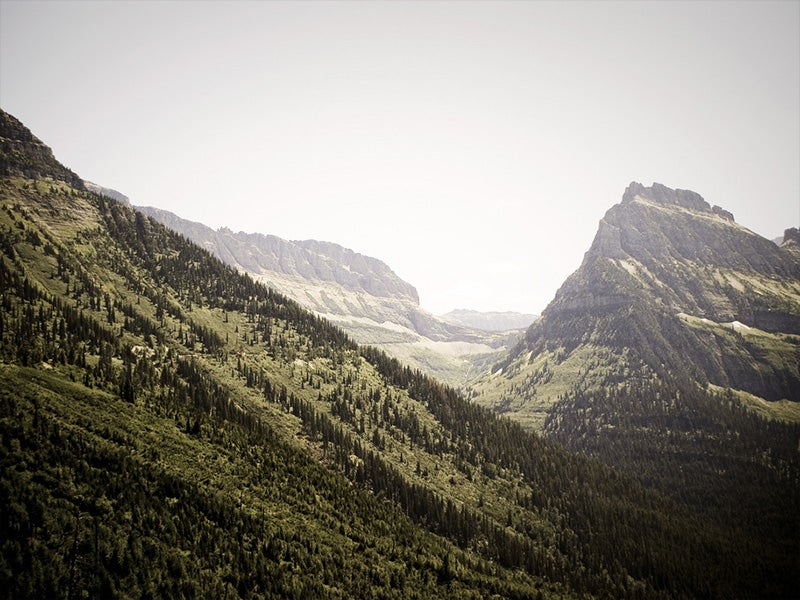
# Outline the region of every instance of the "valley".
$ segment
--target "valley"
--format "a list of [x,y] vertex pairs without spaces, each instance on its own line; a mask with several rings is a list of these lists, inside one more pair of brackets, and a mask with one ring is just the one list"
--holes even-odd
[[519,340],[525,328],[536,319],[536,315],[473,313],[459,320],[456,314],[446,318],[434,316],[420,307],[417,291],[412,285],[402,280],[383,261],[359,254],[334,243],[311,240],[289,241],[273,235],[239,232],[224,228],[217,230],[154,207],[138,207],[139,210],[185,236],[221,259],[344,329],[357,343],[376,346],[407,364],[456,387],[466,385]]
[[[785,327],[798,316],[796,254],[763,245],[700,204],[694,197],[663,188],[630,187],[621,208],[612,208],[584,262],[541,316],[466,394],[346,332],[336,319],[321,316],[124,203],[92,192],[14,117],[3,111],[0,115],[0,461],[0,583],[7,597],[595,598],[785,597],[797,588],[800,475],[796,397],[797,332]],[[721,246],[733,230],[743,261],[707,250],[712,244],[669,246],[670,235],[697,221],[711,225]],[[447,338],[440,320],[421,323],[433,341],[475,343],[482,337]],[[628,209],[648,221],[647,245],[625,224]],[[413,315],[413,292],[401,286],[393,292]],[[663,233],[660,255],[648,244],[655,231]],[[711,278],[686,265],[707,264]],[[668,254],[675,262],[659,271]]]

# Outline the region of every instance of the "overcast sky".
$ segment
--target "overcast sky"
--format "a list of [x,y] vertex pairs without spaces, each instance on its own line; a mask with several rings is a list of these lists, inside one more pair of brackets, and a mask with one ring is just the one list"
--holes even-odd
[[734,213],[737,222],[771,239],[800,221],[800,2],[779,2],[349,2],[47,2],[0,0],[0,106],[20,119],[81,177],[126,193],[135,205],[153,205],[214,227],[330,241],[380,259],[419,290],[422,307],[438,314],[455,308],[541,312],[566,277],[579,266],[605,211],[618,201],[631,180],[693,190]]

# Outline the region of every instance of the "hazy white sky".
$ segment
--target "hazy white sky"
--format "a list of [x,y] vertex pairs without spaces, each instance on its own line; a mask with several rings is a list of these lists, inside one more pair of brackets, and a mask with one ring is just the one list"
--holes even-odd
[[800,2],[779,2],[319,2],[47,2],[0,0],[0,104],[52,147],[58,159],[85,178],[126,193],[136,205],[153,205],[214,227],[332,241],[384,261],[419,290],[422,307],[438,314],[454,308],[540,312],[583,257],[607,208],[618,202],[630,180],[690,189],[733,212],[738,222],[771,239],[800,221]]

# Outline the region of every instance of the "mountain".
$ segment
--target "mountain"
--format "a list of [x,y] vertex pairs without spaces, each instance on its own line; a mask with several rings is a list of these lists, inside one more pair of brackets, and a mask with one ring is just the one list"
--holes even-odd
[[99,195],[105,196],[124,204],[130,205],[130,201],[128,197],[116,190],[104,187],[91,181],[83,180],[83,182],[85,189]]
[[[419,298],[415,288],[401,279],[383,262],[357,253],[332,243],[313,241],[288,241],[273,235],[235,233],[226,227],[216,231],[202,224],[185,220],[170,212],[150,207],[137,207],[143,212],[206,248],[224,261],[269,283],[268,278],[273,278],[304,299],[315,312],[343,315],[354,313],[374,320],[390,317],[409,330],[416,326],[408,314],[418,308]],[[338,294],[331,298],[320,287],[326,283],[336,284]],[[369,306],[361,299],[365,297],[373,301]],[[354,301],[356,306],[348,308],[347,303]],[[438,335],[437,331],[425,331],[429,334]]]
[[[59,167],[24,176],[23,165],[45,157],[40,145],[33,156],[15,151],[30,132],[4,113],[0,134],[1,159],[13,174],[0,177],[0,515],[0,589],[6,598],[116,597],[413,598],[427,597],[578,598],[786,597],[798,581],[782,542],[721,525],[608,466],[566,450],[470,402],[451,389],[370,347],[359,347],[336,326],[222,262],[207,251],[132,208],[53,177],[64,173]],[[768,535],[781,515],[769,515]]]
[[442,320],[457,325],[488,331],[509,331],[521,329],[526,329],[537,319],[539,315],[510,312],[485,312],[466,309],[456,309],[438,317]]
[[[352,251],[337,244],[312,240],[288,241],[276,236],[256,233],[234,232],[227,228],[215,230],[203,224],[183,219],[171,212],[151,207],[138,207],[138,209],[210,251],[219,258],[340,326],[358,343],[374,345],[407,364],[454,385],[462,385],[478,374],[517,342],[530,321],[520,318],[515,326],[496,328],[438,318],[420,308],[417,290],[399,277],[382,261]],[[472,318],[472,323],[480,323],[481,319]]]
[[53,155],[49,147],[31,133],[25,126],[12,116],[0,109],[0,132],[2,132],[2,146],[0,146],[0,176],[7,177],[21,177],[31,179],[47,178],[66,183],[78,190],[86,189],[83,182],[76,174],[59,163]]
[[607,211],[579,269],[569,277],[518,346],[470,391],[474,401],[515,419],[570,449],[595,457],[723,525],[774,537],[785,556],[800,557],[796,533],[800,525],[795,516],[800,508],[799,464],[800,428],[800,238],[797,229],[788,229],[781,247],[737,224],[731,214],[690,191],[631,183],[620,202]]
[[[602,387],[636,373],[640,378],[661,377],[681,372],[700,385],[745,392],[770,401],[800,399],[800,373],[797,368],[800,327],[800,265],[796,230],[787,230],[787,241],[780,247],[737,224],[730,213],[709,205],[698,194],[654,184],[650,189],[634,182],[625,192],[622,202],[608,210],[580,268],[566,280],[540,319],[528,331],[525,338],[495,370],[494,383],[485,386],[485,403],[512,414],[540,430],[550,409],[569,389]],[[517,386],[516,371],[529,380],[511,397],[503,391]],[[585,366],[596,361],[598,369]]]

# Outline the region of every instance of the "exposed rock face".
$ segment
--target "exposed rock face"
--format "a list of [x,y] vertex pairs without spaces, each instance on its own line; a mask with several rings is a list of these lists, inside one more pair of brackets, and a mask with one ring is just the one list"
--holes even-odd
[[782,244],[790,243],[796,245],[800,244],[800,230],[794,227],[785,230],[784,235],[782,240]]
[[85,189],[83,182],[78,175],[61,165],[55,158],[50,148],[37,138],[17,119],[4,111],[0,110],[0,176],[16,176],[34,179],[49,177],[55,180],[66,182],[77,189]]
[[732,213],[716,205],[712,206],[712,212],[731,222],[735,221],[734,217]]
[[[601,221],[596,237],[578,273],[569,279],[546,312],[616,306],[646,290],[675,311],[702,316],[718,322],[738,320],[767,330],[800,333],[800,311],[797,305],[783,302],[784,293],[765,281],[800,279],[800,265],[792,254],[737,224],[730,213],[718,207],[712,208],[697,193],[670,189],[656,183],[650,189],[633,182],[626,192],[622,203],[612,207]],[[627,278],[616,282],[617,275],[605,271],[608,261],[624,271]],[[630,286],[630,277],[634,278],[637,287]],[[756,287],[754,279],[763,282]]]
[[354,291],[381,298],[389,298],[418,303],[418,294],[414,287],[401,279],[384,263],[377,259],[362,255],[335,244],[311,240],[301,241],[289,241],[275,236],[256,233],[234,232],[226,227],[216,231],[202,224],[182,219],[167,211],[151,207],[138,207],[139,210],[189,237],[229,262],[254,275],[279,273],[287,277],[296,277],[308,282],[328,282],[335,283]]
[[126,205],[131,205],[128,197],[114,189],[104,187],[90,181],[84,180],[83,182],[87,190],[100,195],[105,196]]
[[482,384],[485,403],[516,414],[538,427],[561,395],[577,386],[605,388],[626,377],[680,377],[701,384],[746,391],[767,400],[800,400],[800,256],[797,230],[789,230],[781,247],[737,224],[729,212],[709,205],[699,194],[655,184],[650,188],[634,182],[626,189],[622,202],[609,209],[601,221],[595,239],[578,270],[566,280],[540,319],[529,328],[525,339],[496,370],[500,374]]
[[357,253],[332,243],[311,240],[301,241],[288,241],[276,236],[241,232],[236,233],[225,227],[216,231],[202,224],[184,220],[169,212],[150,207],[140,207],[139,210],[192,239],[229,263],[255,276],[318,312],[327,314],[366,317],[380,323],[387,319],[413,329],[416,321],[425,327],[426,319],[412,313],[418,310],[418,294],[414,287],[401,279],[382,261]]
[[712,208],[700,195],[692,191],[676,189],[674,190],[656,182],[648,189],[640,183],[636,182],[632,182],[626,190],[623,196],[622,203],[625,204],[632,202],[638,197],[647,197],[654,201],[664,204],[670,204],[698,211],[708,211]]
[[440,319],[421,309],[416,288],[400,278],[382,261],[358,253],[333,243],[312,240],[290,241],[271,235],[237,232],[224,227],[216,231],[202,224],[183,219],[167,211],[150,207],[138,207],[139,210],[201,245],[220,258],[339,325],[358,342],[377,346],[406,363],[456,385],[474,376],[479,364],[483,365],[492,356],[516,343],[527,323],[512,332],[485,331]]

